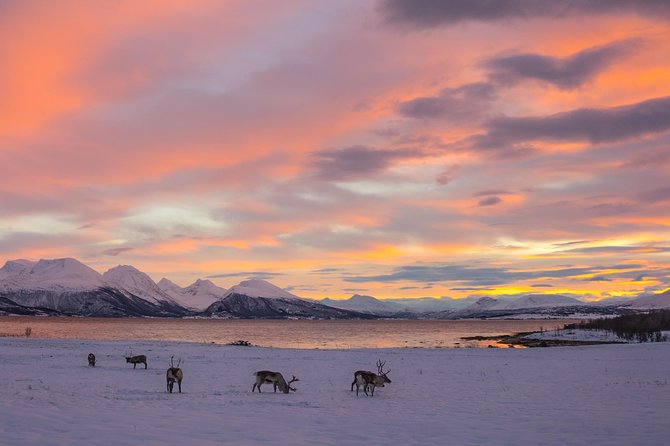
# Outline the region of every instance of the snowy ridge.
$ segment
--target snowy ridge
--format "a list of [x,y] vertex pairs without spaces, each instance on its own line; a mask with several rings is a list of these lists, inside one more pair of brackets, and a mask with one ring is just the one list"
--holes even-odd
[[461,310],[460,313],[474,313],[486,311],[511,310],[549,308],[586,305],[585,303],[576,299],[562,295],[536,294],[528,294],[512,300],[501,300],[488,296],[484,296],[471,305]]
[[565,306],[576,306],[585,305],[585,303],[576,299],[563,295],[541,294],[529,294],[509,302],[502,301],[493,308],[496,309],[506,309],[543,308],[547,308]]
[[192,284],[184,288],[179,286],[166,278],[162,278],[157,284],[162,291],[169,295],[182,306],[196,310],[203,310],[219,299],[225,296],[227,290],[223,288],[219,287],[209,280],[198,279]]
[[660,293],[646,296],[642,296],[637,298],[631,303],[629,308],[638,309],[670,309],[670,289]]

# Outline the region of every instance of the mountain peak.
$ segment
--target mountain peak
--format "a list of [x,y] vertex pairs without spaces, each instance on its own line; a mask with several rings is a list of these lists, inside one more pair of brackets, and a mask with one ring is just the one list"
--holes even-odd
[[298,299],[300,298],[262,279],[250,279],[241,282],[237,285],[230,288],[226,294],[227,295],[236,294],[245,295],[251,297],[276,298],[289,299]]
[[378,301],[378,299],[377,299],[372,296],[355,294],[350,297],[349,300],[353,302],[365,302]]
[[162,290],[147,274],[130,265],[119,265],[110,269],[103,274],[102,278],[111,285],[134,295],[150,301],[154,301],[158,303],[167,301],[175,304],[175,302],[171,295]]
[[181,287],[167,278],[161,278],[159,282],[157,282],[157,284],[162,290],[175,289],[181,289]]

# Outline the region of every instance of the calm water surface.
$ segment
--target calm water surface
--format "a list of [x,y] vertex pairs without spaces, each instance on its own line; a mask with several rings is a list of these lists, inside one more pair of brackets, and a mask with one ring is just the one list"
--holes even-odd
[[30,327],[32,338],[92,339],[101,340],[161,340],[224,344],[240,339],[249,341],[253,344],[266,347],[335,349],[350,348],[422,347],[427,348],[454,347],[486,347],[492,341],[464,341],[460,337],[481,335],[488,336],[528,331],[549,330],[562,327],[571,320],[469,320],[447,321],[387,320],[363,321],[359,320],[335,321],[279,320],[215,320],[193,319],[80,318],[39,317],[0,317],[0,336],[25,336],[26,328]]

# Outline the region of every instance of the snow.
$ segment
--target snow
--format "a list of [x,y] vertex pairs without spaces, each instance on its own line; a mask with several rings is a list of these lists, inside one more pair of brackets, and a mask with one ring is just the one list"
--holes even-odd
[[230,288],[224,296],[224,298],[233,294],[238,294],[253,297],[275,298],[284,299],[299,299],[299,297],[284,290],[266,281],[259,279],[249,279],[241,282],[237,285]]
[[[294,350],[146,341],[103,341],[0,338],[0,350],[3,378],[0,382],[0,431],[3,445],[176,444],[216,445],[221,444],[262,445],[483,445],[534,445],[581,444],[610,446],[641,444],[665,444],[670,433],[666,412],[670,406],[670,344],[609,345],[536,349],[412,349]],[[376,390],[374,397],[356,396],[350,389],[355,369],[375,370],[376,359],[385,360],[392,383]],[[266,385],[262,394],[251,392],[255,371],[267,369],[298,377],[296,394],[274,393]],[[171,355],[182,359],[183,394],[167,394],[165,375]],[[148,370],[127,365],[122,356],[129,349],[148,356]],[[97,355],[97,367],[86,366],[89,351]]]
[[151,302],[159,303],[162,301],[176,302],[171,296],[161,290],[158,286],[149,276],[130,265],[119,265],[105,272],[102,276],[105,281],[111,286]]
[[0,271],[0,289],[9,290],[38,290],[61,291],[85,291],[97,289],[105,285],[101,275],[96,271],[73,258],[62,258],[58,259],[42,259],[36,262],[26,260],[8,261]]
[[[639,343],[639,340],[634,340],[621,338],[611,331],[591,329],[564,329],[562,330],[553,330],[531,334],[525,337],[530,339],[545,340],[585,341],[609,342],[630,343]],[[666,341],[670,339],[670,332],[661,332],[661,335],[664,336]]]

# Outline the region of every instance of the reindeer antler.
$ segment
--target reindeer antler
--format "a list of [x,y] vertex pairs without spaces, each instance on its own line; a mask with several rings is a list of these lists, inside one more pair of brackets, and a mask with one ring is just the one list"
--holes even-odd
[[376,364],[378,369],[378,373],[381,375],[385,375],[389,373],[391,371],[389,370],[385,372],[383,370],[384,364],[385,366],[386,361],[384,361],[378,360]]
[[287,385],[289,389],[295,392],[298,390],[294,388],[289,385],[294,382],[299,381],[299,379],[294,376],[296,375],[293,375],[291,380],[289,381],[288,381]]
[[182,360],[181,358],[178,359],[178,363],[176,367],[175,367],[173,362],[174,356],[175,355],[172,355],[170,361],[170,367],[173,368],[179,368]]

